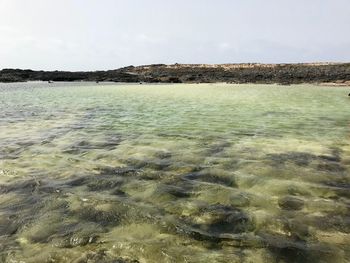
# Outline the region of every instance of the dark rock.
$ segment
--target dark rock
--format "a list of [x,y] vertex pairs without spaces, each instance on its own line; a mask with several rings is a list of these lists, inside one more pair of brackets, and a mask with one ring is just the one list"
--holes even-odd
[[143,180],[151,180],[149,181],[156,180],[160,180],[164,175],[163,173],[159,172],[155,171],[157,172],[152,172],[146,171],[148,172],[144,172],[140,174],[139,178]]
[[179,234],[181,234],[189,237],[196,240],[201,241],[205,241],[214,242],[216,243],[221,241],[219,235],[217,235],[210,233],[195,226],[194,227],[187,224],[177,224],[176,227],[176,232]]
[[301,152],[286,152],[288,153],[273,154],[269,154],[266,156],[268,160],[272,160],[275,164],[280,165],[284,164],[288,161],[293,163],[299,166],[303,166],[303,167],[308,165],[314,160],[318,157],[314,155],[309,153]]
[[119,189],[117,189],[113,191],[112,192],[111,194],[122,197],[126,197],[127,195],[125,192]]
[[316,156],[316,155],[304,152],[291,152],[276,154],[269,154],[265,157],[269,160],[273,161],[275,165],[284,165],[287,161],[303,167],[311,164],[309,163],[314,162],[318,163],[316,167],[319,171],[336,172],[343,172],[347,169],[339,163],[341,160],[339,153],[337,151],[333,151],[333,155],[322,155]]
[[20,222],[15,218],[5,217],[7,218],[2,217],[4,218],[0,218],[0,236],[10,236],[16,234],[17,230],[21,227]]
[[17,182],[12,183],[7,185],[0,185],[0,194],[2,194],[10,192],[31,193],[37,190],[41,183],[40,181],[32,179],[28,180],[25,180]]
[[73,261],[73,263],[139,263],[139,261],[138,260],[120,257],[113,257],[107,254],[105,250],[100,250],[96,252],[88,252]]
[[304,224],[308,224],[318,228],[324,231],[337,231],[345,233],[350,233],[350,215],[342,215],[331,213],[328,214],[320,216],[305,216],[302,221],[306,223]]
[[304,205],[304,201],[298,198],[291,196],[285,196],[287,197],[280,198],[278,202],[279,206],[284,210],[300,210],[302,209]]
[[95,243],[98,237],[97,235],[82,235],[78,233],[79,234],[72,234],[62,238],[54,238],[52,241],[53,245],[60,248],[71,248],[80,246],[84,246],[90,244]]
[[231,187],[235,187],[237,186],[235,182],[234,178],[228,176],[220,175],[216,175],[215,173],[204,171],[200,171],[202,172],[191,173],[184,176],[184,179],[189,180],[194,180],[199,181],[216,184],[219,184]]
[[340,162],[341,160],[342,159],[338,156],[321,155],[320,155],[318,157],[326,161],[336,162]]
[[86,177],[81,177],[79,178],[78,178],[70,180],[64,184],[66,184],[66,185],[74,187],[81,186],[85,184],[86,184],[86,182],[88,178]]
[[60,186],[41,180],[30,179],[28,180],[22,180],[5,185],[0,185],[0,194],[3,194],[11,192],[15,192],[20,194],[23,195],[35,193],[40,194],[55,194],[60,192]]
[[72,213],[77,216],[80,220],[83,220],[89,222],[93,222],[98,224],[102,226],[112,226],[117,225],[120,223],[122,211],[117,211],[117,209],[114,209],[109,211],[97,210],[94,207],[90,206],[86,206],[88,207],[83,207]]
[[345,181],[331,180],[333,181],[328,181],[324,182],[325,185],[330,187],[332,191],[333,191],[337,194],[332,198],[337,199],[344,197],[347,198],[350,198],[350,183],[346,181]]
[[203,223],[198,223],[191,218],[187,218],[182,221],[175,223],[175,228],[178,233],[186,235],[194,239],[202,241],[219,242],[225,240],[231,240],[237,238],[237,234],[243,234],[254,230],[254,224],[252,219],[242,211],[231,206],[217,204],[201,208],[198,214],[192,216],[202,218]]
[[321,171],[334,172],[342,172],[346,171],[346,168],[343,166],[337,163],[329,162],[325,163],[322,163],[318,165],[317,169]]
[[263,237],[267,247],[275,256],[276,262],[297,263],[297,262],[306,263],[310,262],[310,255],[307,249],[305,242],[295,242],[291,240],[284,236],[275,234],[273,235],[265,235],[264,233]]
[[239,194],[232,195],[230,198],[230,204],[235,207],[245,207],[249,206],[250,202],[250,198],[249,195],[243,193],[239,193]]
[[123,182],[123,179],[121,178],[116,177],[112,178],[106,178],[102,176],[93,176],[95,177],[90,177],[90,179],[87,184],[88,189],[91,191],[99,191],[108,190],[121,186]]
[[131,167],[102,167],[104,168],[99,168],[98,170],[101,175],[117,175],[121,176],[132,175],[137,175],[142,172],[141,171],[141,170]]
[[181,187],[173,185],[162,184],[156,188],[156,194],[169,194],[175,197],[180,198],[186,198],[190,197],[191,193],[188,191],[188,187]]
[[150,160],[144,160],[132,158],[133,159],[128,159],[127,162],[129,166],[134,167],[138,169],[147,169],[145,168],[156,170],[158,171],[165,170],[169,167],[171,163],[169,159],[154,160],[148,159]]
[[302,217],[296,219],[282,218],[285,220],[284,224],[284,228],[285,232],[288,232],[291,239],[292,238],[293,240],[306,241],[307,241],[310,236],[309,227],[308,225],[303,222],[303,216],[300,216]]
[[259,233],[260,237],[262,238],[266,248],[274,255],[276,262],[297,263],[305,263],[328,262],[341,262],[338,255],[339,251],[333,249],[332,245],[313,243],[309,244],[304,241],[298,240],[282,235],[274,233],[275,234]]
[[208,207],[201,209],[201,214],[211,216],[212,220],[207,226],[208,232],[225,233],[240,233],[249,231],[253,229],[253,223],[250,217],[248,216],[242,211],[238,209],[231,206],[227,206],[218,204],[216,205],[212,205]]

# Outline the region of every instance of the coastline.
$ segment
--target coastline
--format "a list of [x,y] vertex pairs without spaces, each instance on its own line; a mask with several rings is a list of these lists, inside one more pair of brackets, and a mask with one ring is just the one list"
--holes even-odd
[[350,63],[317,63],[295,64],[258,64],[250,63],[248,64],[176,64],[170,65],[160,64],[137,66],[130,66],[113,70],[101,71],[81,71],[77,72],[63,71],[40,71],[17,69],[6,69],[0,70],[0,82],[4,83],[15,82],[40,81],[55,82],[64,81],[75,82],[79,81],[94,82],[142,83],[226,83],[243,84],[247,83],[260,84],[279,84],[283,85],[298,84],[313,84],[325,86],[350,86]]
[[350,81],[342,82],[341,83],[337,82],[307,82],[287,84],[279,83],[257,83],[249,82],[241,83],[223,82],[217,81],[219,82],[183,82],[179,83],[167,82],[128,82],[106,81],[102,81],[98,82],[94,81],[87,81],[83,80],[75,81],[56,81],[48,83],[47,81],[37,80],[27,80],[29,81],[7,82],[1,82],[0,80],[0,85],[23,84],[33,83],[34,84],[39,83],[37,84],[42,84],[46,83],[55,86],[55,84],[64,84],[66,83],[77,84],[102,85],[100,86],[109,85],[151,85],[172,85],[181,84],[196,85],[207,84],[218,85],[216,84],[225,85],[263,85],[288,86],[310,85],[314,86],[334,88],[337,87],[350,87]]
[[346,81],[342,83],[333,82],[327,83],[318,83],[317,85],[321,86],[336,87],[350,87],[350,81]]

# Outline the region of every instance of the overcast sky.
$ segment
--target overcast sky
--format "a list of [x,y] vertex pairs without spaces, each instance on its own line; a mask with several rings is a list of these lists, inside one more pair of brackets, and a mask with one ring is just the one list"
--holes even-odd
[[0,68],[25,68],[51,70],[93,70],[112,69],[124,66],[157,63],[228,63],[251,62],[278,63],[276,62],[350,61],[350,0],[0,0]]

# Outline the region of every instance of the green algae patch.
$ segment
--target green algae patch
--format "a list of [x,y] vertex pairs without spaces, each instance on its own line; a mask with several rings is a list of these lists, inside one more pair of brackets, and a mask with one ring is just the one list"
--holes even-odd
[[60,84],[52,89],[41,84],[28,83],[10,88],[4,84],[0,84],[0,98],[4,103],[0,104],[0,262],[69,262],[80,263],[103,262],[107,263],[190,262],[350,262],[350,221],[349,207],[350,193],[350,105],[346,88],[338,87],[255,85],[202,84],[198,85],[106,85]]

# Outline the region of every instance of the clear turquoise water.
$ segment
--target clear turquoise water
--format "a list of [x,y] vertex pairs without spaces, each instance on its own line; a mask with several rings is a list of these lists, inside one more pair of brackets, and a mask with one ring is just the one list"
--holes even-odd
[[350,109],[349,88],[339,87],[256,85],[205,84],[201,85],[98,85],[90,83],[68,84],[25,83],[27,84],[0,84],[0,262],[134,262],[223,262],[350,262]]

